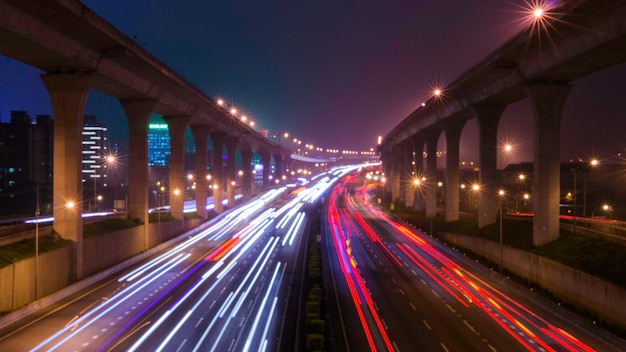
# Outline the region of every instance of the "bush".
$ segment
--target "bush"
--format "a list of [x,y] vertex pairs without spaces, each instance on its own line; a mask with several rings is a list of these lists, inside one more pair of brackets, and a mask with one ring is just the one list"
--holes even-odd
[[320,303],[318,302],[310,301],[305,303],[305,312],[308,313],[314,313],[318,315],[319,317],[320,311]]
[[307,351],[320,351],[324,349],[324,339],[323,335],[317,334],[307,334],[306,339],[306,347]]
[[321,287],[317,284],[313,286],[310,291],[310,297],[311,295],[316,296],[321,296],[322,292]]
[[321,318],[320,317],[319,314],[313,313],[306,313],[305,316],[305,326],[306,326],[310,325],[313,320],[317,320]]

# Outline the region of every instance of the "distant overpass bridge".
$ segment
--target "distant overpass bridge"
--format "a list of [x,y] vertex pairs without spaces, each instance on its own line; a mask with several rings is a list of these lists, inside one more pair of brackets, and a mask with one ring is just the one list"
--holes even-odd
[[[442,131],[446,136],[446,175],[445,186],[446,221],[459,219],[459,139],[466,120],[477,118],[479,129],[479,175],[481,187],[478,216],[479,228],[495,223],[497,211],[496,169],[497,153],[497,130],[500,117],[506,106],[522,99],[530,99],[535,111],[535,151],[532,201],[536,215],[533,222],[533,242],[537,246],[557,239],[559,234],[560,163],[560,125],[562,109],[574,80],[626,61],[626,0],[595,1],[591,0],[562,1],[547,20],[546,31],[534,32],[527,31],[521,32],[460,76],[438,97],[431,98],[421,107],[415,110],[385,136],[379,149],[387,178],[386,190],[392,200],[413,204],[412,183],[402,175],[410,175],[413,168],[413,154],[421,156],[425,146],[427,154],[425,171],[427,182],[436,178],[436,146]],[[425,185],[425,216],[434,216],[436,211],[436,187]],[[417,170],[422,168],[422,157],[415,160]]]

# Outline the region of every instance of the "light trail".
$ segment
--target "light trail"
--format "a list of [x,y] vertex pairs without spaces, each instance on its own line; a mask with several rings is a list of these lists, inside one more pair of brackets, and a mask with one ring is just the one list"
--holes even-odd
[[[367,211],[375,218],[389,225],[388,229],[397,237],[407,240],[404,244],[396,243],[391,248],[381,240],[379,236],[367,223],[352,204],[348,203],[349,213],[359,227],[359,231],[367,235],[363,237],[356,235],[355,239],[359,241],[366,238],[376,246],[380,245],[382,253],[391,257],[394,263],[403,261],[392,249],[397,250],[413,264],[417,270],[429,276],[435,283],[463,306],[475,305],[527,350],[534,351],[539,347],[546,351],[554,351],[553,345],[557,345],[569,351],[594,351],[590,347],[563,330],[555,327],[518,302],[505,295],[457,264],[444,253],[436,248],[424,239],[424,235],[391,218],[365,200],[369,198],[360,194],[356,198],[363,202],[362,211]],[[340,221],[335,212],[329,212],[330,224]],[[337,186],[333,194],[341,191],[341,186]],[[341,246],[341,242],[337,241],[334,246]],[[350,221],[342,220],[345,224]],[[411,267],[404,270],[413,270]]]

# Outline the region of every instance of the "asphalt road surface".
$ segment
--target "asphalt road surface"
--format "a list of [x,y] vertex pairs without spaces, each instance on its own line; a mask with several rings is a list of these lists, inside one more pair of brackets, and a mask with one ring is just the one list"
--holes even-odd
[[528,296],[528,290],[518,287],[505,278],[417,230],[389,216],[370,203],[371,196],[366,186],[355,191],[355,184],[364,184],[363,179],[355,183],[354,177],[348,177],[334,188],[326,209],[327,218],[323,244],[323,250],[327,259],[325,277],[330,293],[328,304],[333,326],[332,350],[341,351],[593,351],[617,351],[624,347],[595,335],[596,328],[587,329],[571,322],[559,312],[552,311]]

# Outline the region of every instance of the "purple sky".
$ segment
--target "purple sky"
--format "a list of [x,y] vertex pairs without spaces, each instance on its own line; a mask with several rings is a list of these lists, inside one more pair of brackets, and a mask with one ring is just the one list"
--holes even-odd
[[[377,136],[386,134],[429,96],[433,84],[447,84],[521,30],[519,1],[508,0],[386,1],[286,1],[108,0],[83,1],[115,26],[127,34],[210,96],[223,98],[251,116],[259,127],[275,131],[286,131],[305,142],[328,148],[365,150],[375,146]],[[623,102],[626,78],[626,65],[623,64],[577,81],[566,105],[562,122],[562,158],[615,155],[626,148],[626,106]],[[51,113],[49,100],[36,70],[0,56],[0,112],[2,121],[7,122],[10,110],[27,109],[31,115]],[[514,143],[515,151],[507,162],[531,161],[533,153],[533,117],[530,103],[523,101],[506,108],[499,133]],[[127,134],[123,111],[115,99],[92,92],[85,111],[110,125],[113,137]],[[461,154],[463,160],[477,160],[475,121],[470,121],[462,135]],[[445,138],[440,138],[440,149],[444,149]]]

